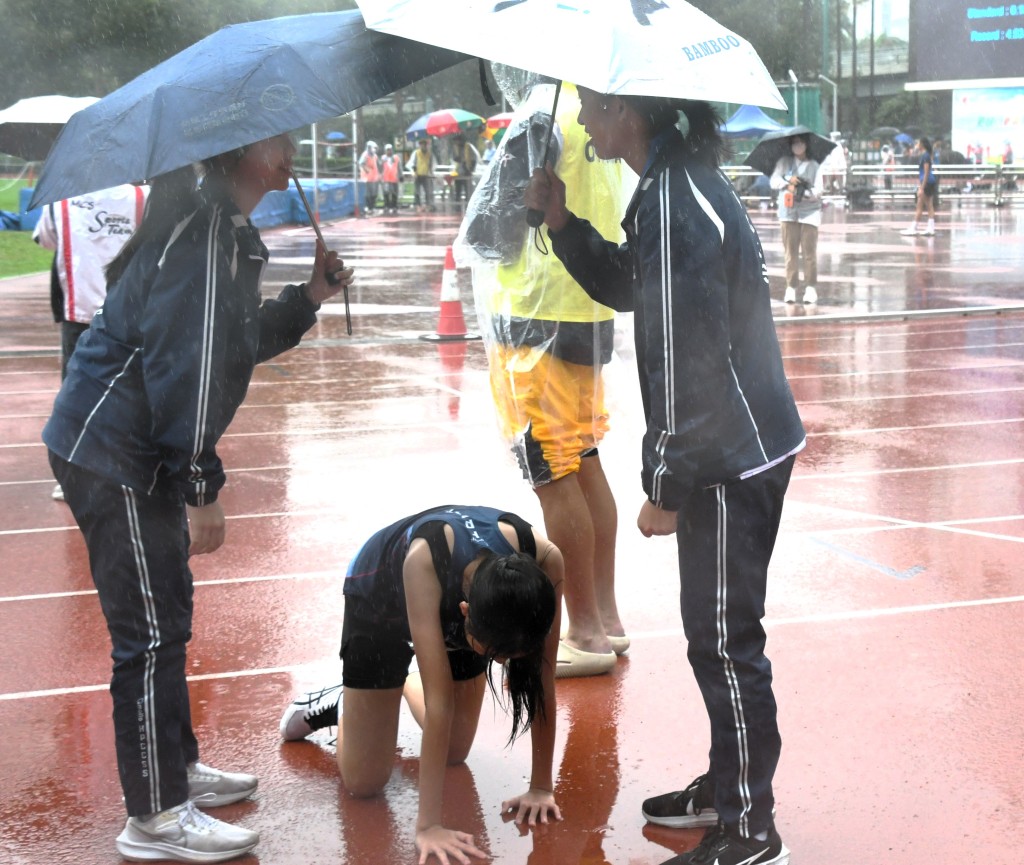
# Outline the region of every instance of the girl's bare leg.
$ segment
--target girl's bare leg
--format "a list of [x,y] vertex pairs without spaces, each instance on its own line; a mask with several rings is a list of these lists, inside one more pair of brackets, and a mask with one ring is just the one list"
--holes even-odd
[[[476,735],[484,693],[486,689],[485,676],[481,675],[472,679],[454,683],[455,714],[453,718],[447,763],[453,765],[464,762],[470,751]],[[409,673],[403,693],[414,719],[422,727],[424,722],[425,710],[422,681],[418,672]]]
[[380,793],[390,777],[394,766],[402,688],[380,690],[347,688],[343,690],[337,745],[337,762],[344,785],[350,794],[357,797],[367,797]]

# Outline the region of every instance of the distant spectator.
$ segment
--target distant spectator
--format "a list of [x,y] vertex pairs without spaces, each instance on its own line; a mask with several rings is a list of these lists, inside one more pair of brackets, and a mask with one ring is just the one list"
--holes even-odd
[[893,186],[893,174],[895,170],[896,162],[895,155],[890,145],[886,144],[881,146],[880,155],[880,159],[884,176],[884,185],[886,190],[891,190]]
[[359,160],[360,177],[365,185],[365,208],[367,215],[371,215],[376,207],[380,180],[380,162],[377,153],[377,144],[372,140],[367,142],[365,150]]
[[[917,192],[917,200],[914,220],[909,227],[900,232],[903,236],[922,235],[934,236],[935,232],[935,207],[938,184],[933,169],[932,148],[930,140],[925,136],[916,141],[916,151],[918,155],[919,184]],[[927,206],[929,215],[927,227],[923,229],[919,227],[925,206]]]
[[454,186],[453,195],[455,203],[464,200],[468,203],[472,187],[472,182],[477,162],[477,152],[473,145],[461,135],[456,135],[453,140],[453,164]]
[[820,166],[820,174],[822,178],[823,192],[845,193],[846,185],[846,178],[848,167],[848,156],[845,143],[838,137],[838,133],[832,133],[832,140],[836,141],[836,145],[823,160]]
[[819,163],[810,157],[808,135],[797,134],[790,137],[790,153],[779,159],[770,180],[771,188],[779,192],[778,211],[785,258],[786,283],[784,303],[796,303],[799,272],[802,259],[804,279],[803,304],[810,305],[817,304],[817,241],[822,209],[822,181]]
[[393,147],[390,143],[385,145],[384,153],[380,160],[382,190],[385,214],[394,214],[398,212],[398,201],[401,170],[401,162],[399,157],[394,154]]
[[434,211],[433,186],[434,171],[436,166],[435,160],[430,148],[430,141],[426,138],[422,138],[406,164],[406,168],[414,174],[414,201],[417,211],[427,210]]

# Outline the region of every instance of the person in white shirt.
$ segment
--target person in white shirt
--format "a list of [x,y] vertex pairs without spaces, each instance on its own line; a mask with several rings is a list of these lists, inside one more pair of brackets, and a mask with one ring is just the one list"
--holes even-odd
[[33,233],[33,239],[41,246],[55,251],[52,273],[51,298],[55,321],[61,324],[62,342],[62,381],[65,376],[67,361],[81,333],[87,329],[97,309],[101,307],[106,296],[105,266],[118,254],[142,219],[148,187],[125,184],[46,205]]

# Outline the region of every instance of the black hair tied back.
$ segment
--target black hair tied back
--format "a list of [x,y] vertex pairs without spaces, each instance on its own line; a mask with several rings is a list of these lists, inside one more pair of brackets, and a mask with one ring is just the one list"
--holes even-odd
[[[529,727],[539,710],[543,715],[544,690],[541,676],[544,646],[555,617],[555,593],[548,577],[532,557],[520,552],[504,556],[488,555],[477,569],[468,595],[469,613],[465,630],[487,649],[487,659],[508,658],[503,668],[512,724],[510,742]],[[490,688],[497,698],[501,696],[489,677]]]

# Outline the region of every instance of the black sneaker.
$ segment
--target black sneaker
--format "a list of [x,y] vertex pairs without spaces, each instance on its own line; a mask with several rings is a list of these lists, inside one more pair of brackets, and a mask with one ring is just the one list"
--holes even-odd
[[339,705],[343,686],[339,684],[303,694],[290,703],[282,716],[279,729],[282,737],[287,741],[295,741],[303,739],[316,730],[337,726],[339,717]]
[[773,824],[769,827],[766,840],[762,841],[743,837],[719,821],[715,827],[707,830],[700,844],[693,850],[674,857],[661,865],[790,865],[790,851],[785,847]]
[[718,814],[714,807],[714,791],[708,775],[704,774],[695,779],[687,788],[681,791],[665,794],[645,800],[642,807],[643,816],[649,823],[674,828],[695,828],[713,826],[718,823]]

